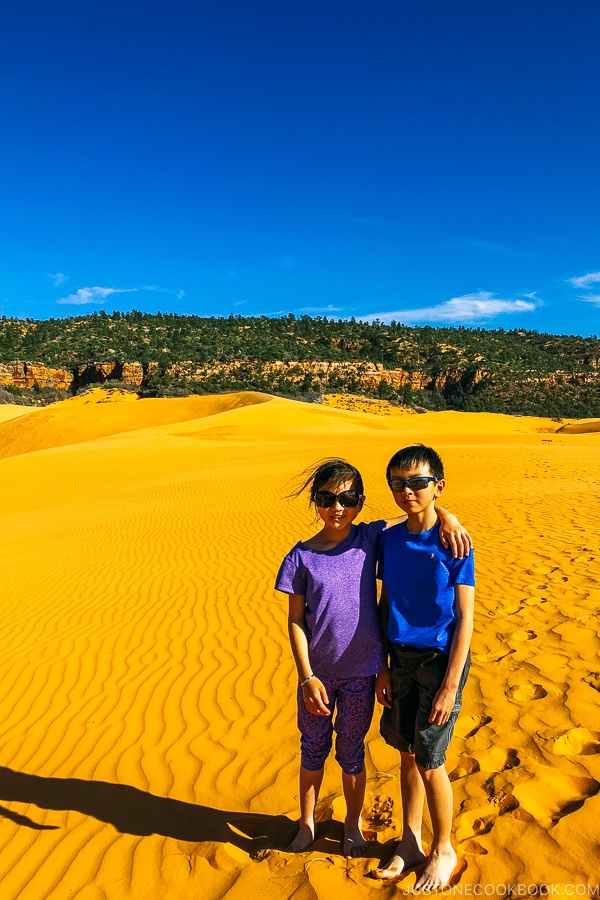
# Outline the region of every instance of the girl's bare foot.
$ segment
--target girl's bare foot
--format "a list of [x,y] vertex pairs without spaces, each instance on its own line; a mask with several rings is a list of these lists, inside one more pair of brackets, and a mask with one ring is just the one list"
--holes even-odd
[[367,847],[367,843],[358,824],[354,823],[345,823],[344,828],[344,835],[343,848],[344,856],[348,859],[356,858],[362,856]]
[[416,844],[411,838],[410,842],[405,843],[401,840],[397,845],[393,854],[387,865],[371,870],[370,874],[373,878],[384,881],[390,881],[396,879],[405,871],[421,864],[427,858],[421,847]]
[[313,842],[315,838],[314,824],[300,823],[298,832],[292,843],[285,848],[285,852],[290,852],[297,853],[306,850]]
[[440,888],[447,885],[457,862],[457,857],[455,852],[450,844],[449,846],[432,850],[426,866],[422,874],[415,885],[415,890],[421,890],[428,891]]

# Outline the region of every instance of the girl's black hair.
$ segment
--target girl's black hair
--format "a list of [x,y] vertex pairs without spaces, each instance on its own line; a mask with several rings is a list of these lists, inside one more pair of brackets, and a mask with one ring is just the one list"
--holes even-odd
[[307,468],[301,475],[301,486],[289,496],[297,497],[307,489],[309,489],[309,506],[315,503],[316,493],[326,485],[336,486],[348,481],[352,481],[352,488],[362,495],[364,492],[362,476],[358,470],[344,459],[338,458],[326,458]]

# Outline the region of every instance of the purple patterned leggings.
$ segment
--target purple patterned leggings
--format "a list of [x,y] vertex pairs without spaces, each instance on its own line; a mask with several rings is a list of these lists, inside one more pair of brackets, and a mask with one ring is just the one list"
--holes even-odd
[[374,693],[375,675],[363,677],[346,679],[321,677],[329,699],[328,707],[333,715],[329,717],[316,715],[309,712],[304,702],[301,688],[298,688],[298,725],[301,735],[301,764],[307,770],[316,771],[322,768],[331,749],[333,731],[336,731],[336,760],[347,775],[358,775],[364,769],[364,740],[371,724],[375,697]]

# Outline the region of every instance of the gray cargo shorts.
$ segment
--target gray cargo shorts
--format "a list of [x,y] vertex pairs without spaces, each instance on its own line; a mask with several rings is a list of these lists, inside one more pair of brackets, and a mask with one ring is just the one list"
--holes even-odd
[[462,672],[454,705],[449,720],[442,725],[430,724],[429,719],[433,701],[446,673],[449,658],[447,654],[437,650],[411,647],[404,645],[391,644],[389,649],[390,655],[390,669],[392,693],[391,708],[384,708],[381,719],[380,732],[386,742],[400,751],[415,755],[415,762],[424,769],[436,769],[444,763],[456,720],[462,704],[462,693],[470,667],[470,655],[468,655]]

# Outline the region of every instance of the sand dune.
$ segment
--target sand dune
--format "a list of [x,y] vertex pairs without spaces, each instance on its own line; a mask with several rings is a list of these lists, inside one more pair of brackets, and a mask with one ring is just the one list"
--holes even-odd
[[[88,441],[107,436],[167,424],[207,417],[229,410],[268,401],[269,397],[260,393],[245,392],[211,396],[195,396],[173,399],[166,403],[156,399],[139,399],[135,393],[101,388],[92,390],[61,403],[27,412],[27,416],[9,416],[17,420],[0,431],[0,459],[24,453]],[[0,422],[5,409],[24,409],[16,407],[1,407]]]
[[347,863],[339,853],[343,805],[339,772],[333,760],[327,767],[320,806],[321,832],[312,852],[295,857],[280,851],[294,831],[298,754],[293,695],[295,676],[286,636],[286,603],[271,587],[282,554],[313,527],[305,502],[285,500],[293,475],[322,455],[342,454],[357,464],[365,476],[369,518],[394,512],[383,480],[384,465],[395,448],[418,439],[433,443],[444,457],[450,482],[443,499],[470,527],[477,545],[478,589],[472,672],[449,761],[456,807],[457,890],[476,885],[543,885],[596,884],[600,867],[600,783],[598,574],[600,520],[596,482],[600,452],[595,434],[554,433],[554,422],[482,414],[373,412],[296,403],[257,395],[146,401],[94,394],[1,423],[3,617],[0,626],[0,872],[3,900],[227,898],[395,897],[415,884],[414,871],[393,888],[363,877],[388,851],[399,826],[398,759],[373,726],[369,735],[367,819],[374,839],[371,859]]
[[8,404],[6,405],[0,405],[0,424],[27,414],[31,412],[31,408],[17,405]]
[[583,420],[579,422],[569,423],[562,426],[558,429],[558,433],[580,434],[585,433],[596,433],[600,432],[600,420],[596,419],[590,419],[588,420]]

